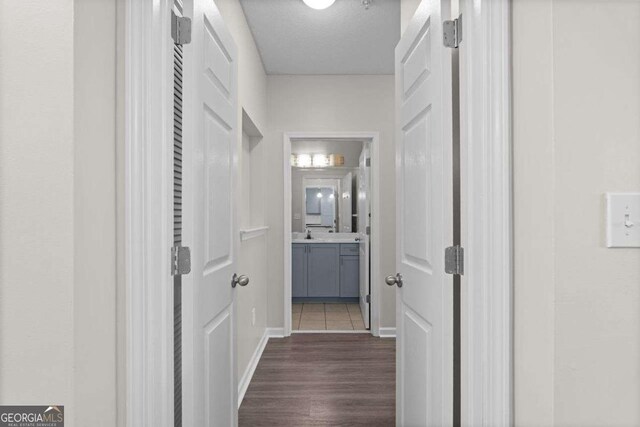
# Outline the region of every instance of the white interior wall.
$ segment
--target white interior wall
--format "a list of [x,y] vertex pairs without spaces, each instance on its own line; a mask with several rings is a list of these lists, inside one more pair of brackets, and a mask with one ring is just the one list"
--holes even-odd
[[626,0],[513,0],[515,247],[515,415],[517,425],[640,426],[640,249],[606,249],[605,244],[605,214],[603,194],[608,191],[640,191],[640,47],[639,43],[640,3]]
[[[236,302],[238,381],[242,381],[242,377],[250,364],[252,357],[265,333],[267,324],[267,305],[268,301],[266,280],[267,276],[266,253],[267,234],[263,234],[248,240],[240,241],[238,267],[238,274],[246,274],[250,279],[249,286],[237,288],[237,297]],[[243,148],[240,158],[239,165],[242,176],[239,188],[241,201],[238,214],[240,218],[240,229],[248,229],[265,224],[264,194],[264,180],[263,156],[264,144],[262,138],[252,137],[243,132]],[[252,322],[255,310],[255,323]]]
[[407,27],[409,22],[413,16],[419,5],[422,0],[401,0],[401,34],[403,34]]
[[242,117],[241,110],[244,109],[260,131],[264,132],[267,118],[266,109],[267,84],[265,71],[258,51],[249,28],[241,6],[239,0],[214,0],[222,15],[223,19],[231,34],[238,48],[238,97],[239,118]]
[[263,137],[259,135],[255,136],[250,136],[247,132],[243,130],[242,135],[242,149],[239,155],[239,171],[240,175],[239,196],[240,200],[238,206],[239,226],[241,230],[263,226],[265,222],[264,191],[265,183],[264,150]]
[[116,425],[116,181],[116,0],[87,1],[74,0],[74,256],[74,369],[74,407],[76,426],[89,425],[99,418],[105,425]]
[[240,229],[246,228],[250,227],[252,222],[251,199],[251,163],[252,155],[256,144],[243,128],[242,133],[242,149],[239,155],[240,182],[242,185],[239,190],[240,191],[238,209],[239,225]]
[[[267,322],[267,305],[271,298],[267,293],[267,234],[243,242],[238,239],[239,248],[237,273],[249,275],[250,281],[248,286],[237,289],[236,309],[237,339],[237,379],[241,380],[262,337],[266,330]],[[264,133],[267,119],[266,108],[267,82],[263,65],[240,4],[238,0],[214,0],[238,48],[238,119],[243,117],[243,108],[259,132]],[[240,227],[264,225],[265,190],[257,190],[252,197],[247,194],[252,183],[244,180],[250,179],[255,186],[265,186],[267,170],[265,153],[268,149],[264,141],[245,141],[245,146],[252,146],[250,165],[241,163],[246,157],[243,148],[243,133],[239,131],[238,140],[239,166],[240,172],[238,182],[240,206],[251,206],[251,212],[247,215],[242,209],[238,212],[244,223]],[[252,324],[252,312],[255,308],[256,323]]]
[[0,92],[2,96],[0,115],[0,271],[2,285],[0,289],[0,399],[1,404],[56,402],[67,405],[68,415],[73,416],[73,386],[74,228],[74,124],[73,1],[30,1],[0,3]]
[[[268,76],[268,129],[266,140],[269,147],[266,161],[269,166],[267,197],[267,218],[270,229],[269,236],[268,271],[269,301],[268,324],[272,327],[283,327],[284,274],[283,270],[284,256],[283,216],[291,214],[283,211],[284,201],[283,188],[284,184],[283,133],[290,131],[314,132],[380,131],[380,199],[381,267],[383,274],[392,274],[395,270],[395,187],[394,166],[395,152],[393,135],[394,119],[394,76]],[[381,327],[395,327],[395,290],[383,284],[383,277],[373,278],[381,288]]]
[[54,402],[65,405],[66,425],[89,425],[97,419],[105,425],[116,425],[115,218],[116,212],[115,177],[115,98],[116,92],[115,1],[29,1],[0,4],[0,91],[2,98],[0,109],[0,301],[0,404],[44,404]]
[[551,0],[537,2],[519,1],[513,3],[512,15],[513,25],[513,93],[514,245],[514,412],[516,422],[525,425],[554,426],[553,412],[554,400],[554,334],[554,266],[555,260],[553,243],[554,203],[552,195],[554,187],[553,138],[553,64],[552,60],[553,38],[551,18]]

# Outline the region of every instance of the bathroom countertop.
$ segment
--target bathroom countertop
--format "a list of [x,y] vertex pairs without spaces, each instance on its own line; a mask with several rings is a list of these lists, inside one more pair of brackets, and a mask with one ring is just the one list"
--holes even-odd
[[305,243],[315,243],[313,244],[320,243],[359,243],[353,238],[337,238],[333,239],[329,238],[319,238],[305,239],[292,239],[292,243],[296,244]]

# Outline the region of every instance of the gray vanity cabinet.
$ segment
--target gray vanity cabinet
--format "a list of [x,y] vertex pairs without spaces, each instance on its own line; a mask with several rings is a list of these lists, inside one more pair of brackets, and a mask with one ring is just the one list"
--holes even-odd
[[307,297],[307,244],[292,244],[292,297]]
[[292,298],[353,298],[359,296],[359,258],[357,250],[358,244],[320,243],[293,243],[292,248]]
[[359,256],[340,256],[340,297],[359,297]]
[[334,297],[339,295],[340,291],[340,274],[339,270],[340,248],[340,244],[309,244],[307,263],[307,289],[309,297]]

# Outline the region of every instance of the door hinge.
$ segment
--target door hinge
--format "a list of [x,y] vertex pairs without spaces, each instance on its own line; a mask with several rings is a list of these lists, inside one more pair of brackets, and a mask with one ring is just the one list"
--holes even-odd
[[371,297],[370,295],[366,295],[365,300],[366,303],[370,303],[371,301]]
[[366,167],[370,167],[371,165],[371,158],[366,158],[366,159],[365,163]]
[[462,14],[457,19],[444,21],[443,24],[443,41],[445,47],[454,48],[458,48],[460,43],[462,40]]
[[366,227],[365,231],[366,235],[370,235],[371,233],[371,228],[370,226],[366,226]]
[[171,250],[171,272],[172,276],[180,275],[184,275],[190,273],[191,269],[190,248],[182,246],[174,246]]
[[175,44],[179,45],[183,45],[187,44],[191,42],[191,19],[187,17],[178,17],[172,10],[171,25],[171,34]]
[[450,246],[445,249],[445,272],[448,274],[464,275],[464,249],[459,245],[454,246]]

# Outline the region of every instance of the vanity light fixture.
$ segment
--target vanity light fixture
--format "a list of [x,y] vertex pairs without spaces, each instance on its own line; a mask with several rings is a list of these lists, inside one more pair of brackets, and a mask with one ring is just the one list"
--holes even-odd
[[318,192],[316,196],[318,197],[316,198],[322,198],[323,196],[322,192]]
[[335,1],[336,0],[303,0],[305,4],[311,8],[318,10],[322,10],[327,8],[331,6]]
[[349,199],[351,197],[349,192],[345,192],[342,194],[342,198],[345,199]]
[[321,154],[314,154],[312,160],[313,167],[325,167],[329,165],[329,158],[327,155]]
[[344,166],[344,156],[341,154],[330,154],[329,157],[329,165],[332,166]]
[[331,193],[329,196],[330,199],[334,199],[335,197],[334,193]]
[[310,155],[308,154],[298,154],[297,157],[296,161],[296,165],[299,167],[310,167],[312,164],[312,159]]
[[[329,156],[324,154],[291,154],[291,164],[293,167],[308,168],[306,167],[322,168],[330,166],[334,166],[331,160],[334,155]],[[337,155],[341,158],[342,162],[335,165],[337,166],[343,164],[343,158],[341,155]]]

